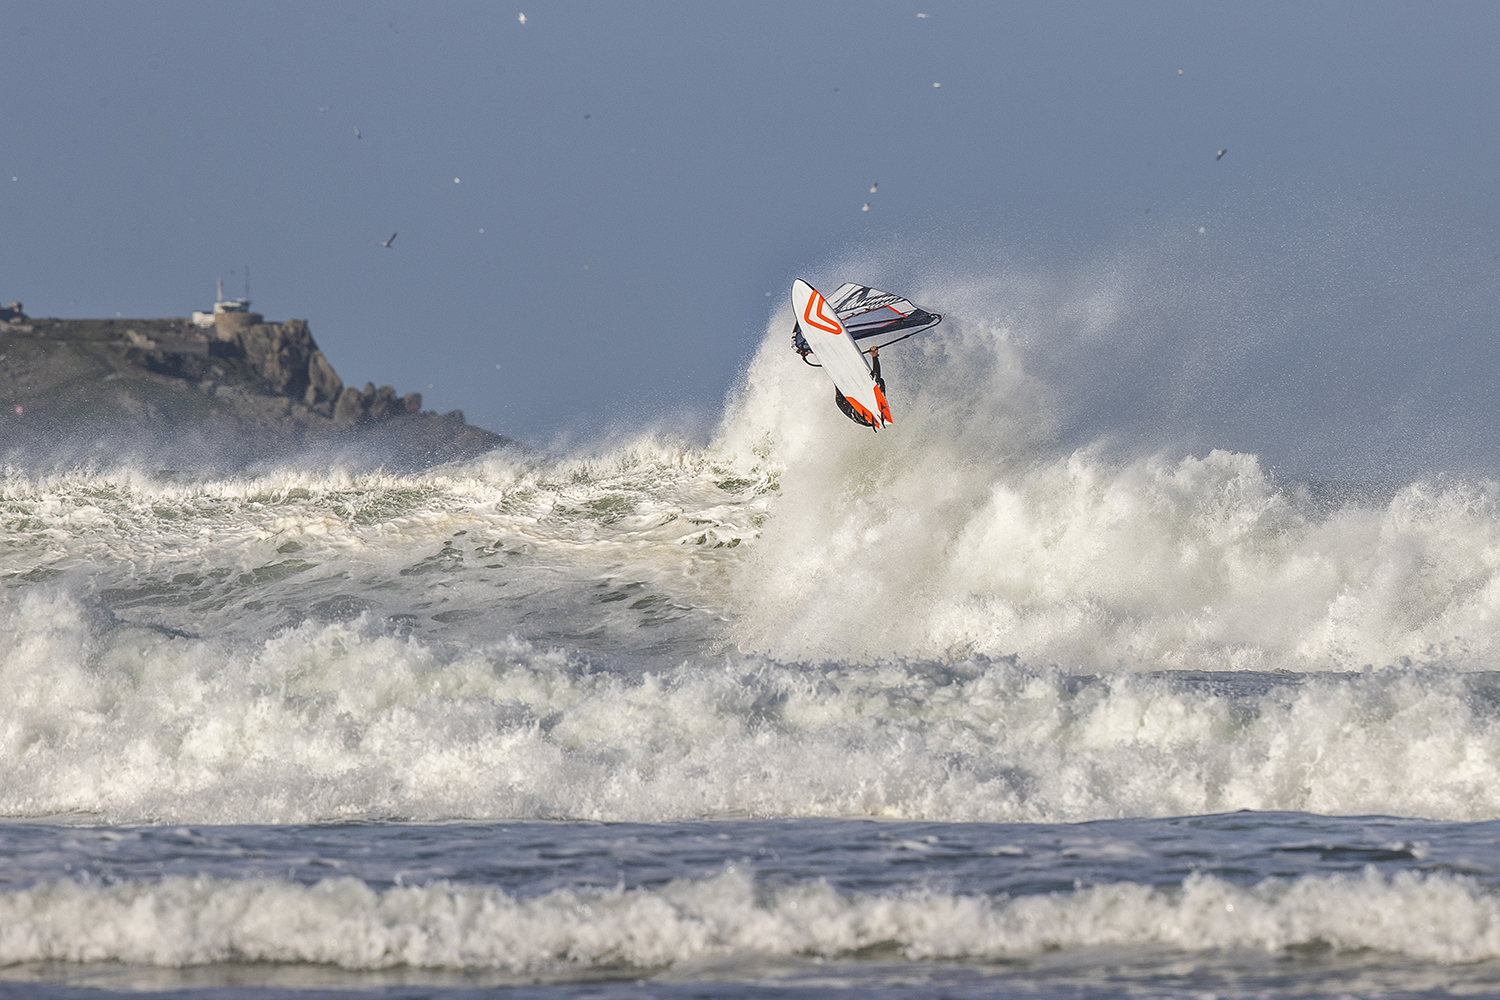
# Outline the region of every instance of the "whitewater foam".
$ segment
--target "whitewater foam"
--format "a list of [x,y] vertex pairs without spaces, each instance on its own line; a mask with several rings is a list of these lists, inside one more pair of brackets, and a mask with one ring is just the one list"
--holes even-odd
[[1442,479],[1409,483],[1382,505],[1359,499],[1334,504],[1264,472],[1256,456],[1216,450],[1201,456],[1110,458],[1102,446],[1058,454],[1053,444],[1048,390],[1024,374],[1009,326],[959,315],[887,363],[898,427],[878,436],[858,433],[830,407],[814,406],[821,374],[804,366],[770,333],[750,371],[748,387],[731,401],[719,446],[731,453],[771,457],[780,489],[756,543],[737,567],[730,633],[740,646],[785,659],[1011,655],[1082,671],[1177,668],[1328,671],[1417,662],[1489,670],[1500,638],[1500,485],[1487,480]]
[[431,644],[364,618],[344,623],[307,622],[253,646],[122,626],[96,631],[81,603],[61,592],[33,589],[5,626],[16,642],[0,655],[0,734],[6,771],[0,813],[12,816],[76,815],[107,822],[297,822],[337,819],[554,818],[657,821],[708,816],[878,816],[950,820],[1043,821],[1204,813],[1244,808],[1478,819],[1500,816],[1492,762],[1500,753],[1494,675],[1414,669],[1316,677],[1121,674],[1092,680],[1007,660],[805,665],[729,653],[641,671],[616,671],[566,651],[509,640],[477,647]]
[[1241,887],[1214,877],[1196,875],[1169,889],[1122,882],[1045,895],[994,898],[919,891],[893,895],[845,895],[822,883],[760,890],[750,878],[731,870],[716,878],[676,881],[658,889],[559,890],[533,898],[446,883],[375,890],[353,878],[330,879],[308,886],[272,879],[229,880],[179,877],[104,886],[62,880],[0,894],[0,964],[55,961],[184,966],[226,962],[322,963],[355,970],[394,968],[489,969],[542,974],[594,969],[658,970],[715,956],[847,956],[879,953],[910,961],[941,959],[993,960],[1050,951],[1105,947],[1157,947],[1189,952],[1223,949],[1277,951],[1314,946],[1350,951],[1365,949],[1443,964],[1500,959],[1500,902],[1472,881],[1455,875],[1313,876]]
[[1500,630],[1500,483],[1455,477],[1413,483],[1348,502],[1268,474],[1252,454],[1123,456],[1103,446],[1063,452],[1056,443],[1051,388],[1027,374],[1009,322],[958,308],[935,335],[894,350],[887,367],[897,426],[876,436],[847,422],[827,400],[826,379],[787,349],[788,315],[777,315],[714,441],[702,447],[650,436],[592,455],[543,456],[512,451],[411,475],[286,467],[243,476],[87,469],[41,476],[9,471],[0,490],[0,741],[4,748],[0,814],[27,817],[72,814],[107,821],[289,822],[345,818],[574,818],[659,820],[708,816],[880,816],[958,820],[1063,820],[1272,809],[1483,819],[1500,816],[1493,689]]

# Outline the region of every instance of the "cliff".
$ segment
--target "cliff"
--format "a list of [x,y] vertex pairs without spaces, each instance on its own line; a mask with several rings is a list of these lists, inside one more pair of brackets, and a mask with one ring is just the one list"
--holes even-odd
[[373,462],[409,467],[472,457],[508,443],[504,437],[467,424],[460,410],[441,415],[422,410],[420,392],[401,395],[391,386],[346,387],[301,319],[277,323],[244,322],[204,329],[185,319],[30,319],[14,303],[0,319],[0,462],[67,452],[101,452],[122,443],[230,462],[261,460],[306,449],[359,451]]

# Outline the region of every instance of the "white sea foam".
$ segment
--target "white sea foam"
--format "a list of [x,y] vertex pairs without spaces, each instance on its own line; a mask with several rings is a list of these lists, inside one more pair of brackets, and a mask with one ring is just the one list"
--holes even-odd
[[[1063,452],[1054,442],[1052,389],[1026,374],[1010,321],[948,293],[955,305],[939,336],[913,342],[888,364],[897,426],[877,435],[855,428],[832,407],[826,380],[787,350],[788,315],[777,316],[713,443],[700,447],[649,436],[600,454],[551,457],[510,452],[412,475],[287,468],[237,476],[81,470],[41,477],[9,472],[0,491],[0,815],[79,814],[116,821],[284,822],[345,817],[669,819],[710,815],[874,815],[934,819],[1051,820],[1269,809],[1486,819],[1500,816],[1500,726],[1490,709],[1500,633],[1500,484],[1459,478],[1408,483],[1382,500],[1341,503],[1276,480],[1249,454],[1128,456],[1102,446]],[[1177,669],[1290,673],[1237,686],[1131,675]],[[1116,308],[1107,294],[1072,317],[1085,337]]]
[[603,968],[657,969],[715,957],[848,956],[874,950],[907,960],[1004,958],[1099,946],[1150,946],[1190,952],[1221,949],[1276,951],[1303,946],[1374,950],[1439,964],[1500,958],[1500,902],[1463,876],[1317,877],[1239,887],[1212,877],[1194,877],[1168,890],[1124,882],[1050,895],[996,899],[922,891],[898,895],[844,895],[822,882],[766,891],[732,870],[714,879],[676,881],[658,889],[563,890],[521,899],[498,890],[442,883],[377,891],[352,878],[333,879],[308,886],[272,879],[230,880],[176,877],[103,886],[64,880],[0,893],[0,964],[49,961],[110,962],[176,967],[225,962],[322,963],[359,971],[394,968],[467,969],[553,974]]
[[1439,480],[1410,483],[1384,503],[1346,503],[1331,510],[1294,484],[1277,483],[1252,455],[1215,451],[1199,456],[1108,457],[1103,447],[1060,453],[1050,444],[1048,390],[1024,374],[1011,327],[980,315],[949,317],[942,336],[914,342],[888,362],[896,427],[877,435],[853,427],[831,406],[806,403],[827,394],[822,374],[800,364],[775,333],[791,319],[779,315],[727,415],[720,444],[729,454],[768,456],[780,487],[764,530],[737,568],[730,632],[741,646],[785,658],[867,659],[882,656],[1010,655],[1087,671],[1144,668],[1339,670],[1413,662],[1491,669],[1500,647],[1500,487],[1491,481]]
[[3,625],[9,644],[0,650],[0,815],[79,815],[110,822],[292,822],[349,818],[564,818],[653,821],[708,816],[880,816],[947,820],[1058,821],[1255,809],[1487,819],[1500,816],[1500,731],[1492,676],[1415,669],[1235,686],[1125,673],[1093,681],[1004,660],[806,666],[732,654],[639,672],[603,671],[570,654],[513,640],[457,649],[394,635],[365,618],[349,623],[303,623],[253,647],[126,626],[97,631],[80,602],[57,590],[32,589]]
[[[591,651],[689,653],[728,646],[786,661],[1005,656],[1079,672],[1165,669],[1338,671],[1409,664],[1492,670],[1500,643],[1500,483],[1459,478],[1412,482],[1377,501],[1339,503],[1273,477],[1249,454],[1118,456],[1102,446],[1062,452],[1054,445],[1051,390],[1024,372],[1014,330],[983,302],[951,289],[939,296],[959,305],[936,336],[902,345],[888,363],[897,426],[876,436],[847,422],[830,403],[826,377],[800,364],[785,342],[790,316],[777,315],[713,443],[703,448],[647,437],[602,454],[549,458],[510,453],[414,475],[352,474],[291,468],[234,478],[150,476],[128,470],[8,477],[0,488],[0,575],[13,589],[58,577],[123,619],[216,636],[243,635],[255,641],[307,617],[346,621],[363,611],[460,640],[499,640],[509,633]],[[1115,309],[1108,297],[1078,305],[1082,338]]]

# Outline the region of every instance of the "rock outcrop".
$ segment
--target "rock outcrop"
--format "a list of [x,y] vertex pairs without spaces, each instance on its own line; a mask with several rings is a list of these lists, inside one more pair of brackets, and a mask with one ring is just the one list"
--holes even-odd
[[421,394],[367,383],[362,390],[346,386],[312,336],[306,321],[240,323],[205,331],[186,320],[30,320],[14,302],[0,326],[0,461],[20,443],[106,431],[105,437],[131,432],[165,440],[215,441],[252,460],[299,448],[357,446],[388,453],[393,463],[406,466],[471,457],[507,443],[504,437],[467,424],[458,410],[446,415],[423,411]]

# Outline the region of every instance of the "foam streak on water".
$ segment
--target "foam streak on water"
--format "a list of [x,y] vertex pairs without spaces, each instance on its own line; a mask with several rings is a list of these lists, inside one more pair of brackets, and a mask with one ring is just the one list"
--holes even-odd
[[1315,944],[1342,950],[1367,949],[1438,962],[1470,962],[1500,958],[1500,903],[1466,878],[1412,876],[1306,878],[1239,888],[1211,877],[1192,877],[1170,892],[1127,883],[1009,900],[921,891],[897,896],[849,896],[817,883],[757,895],[750,879],[730,873],[714,879],[676,882],[655,890],[565,890],[522,900],[498,891],[439,884],[374,891],[356,879],[331,879],[307,887],[276,880],[167,879],[97,888],[63,880],[0,896],[0,963],[56,961],[185,966],[229,961],[330,964],[356,970],[398,967],[556,973],[560,966],[653,969],[715,956],[847,956],[880,948],[907,960],[995,959],[1053,950],[1111,946],[1165,946],[1185,951],[1242,948],[1276,951]]
[[651,979],[655,988],[704,978],[877,986],[924,981],[1018,987],[1071,997],[1070,980],[1100,984],[1100,971],[1156,989],[1175,978],[1253,996],[1292,970],[1299,982],[1363,975],[1367,993],[1390,993],[1394,983],[1443,981],[1473,987],[1496,978],[1496,865],[1477,863],[1494,829],[1384,819],[1338,820],[1283,814],[1235,814],[1191,820],[1036,826],[786,821],[627,825],[558,824],[87,829],[0,826],[0,841],[12,863],[0,895],[0,978],[142,988],[214,983],[373,986],[395,982],[468,985]]

